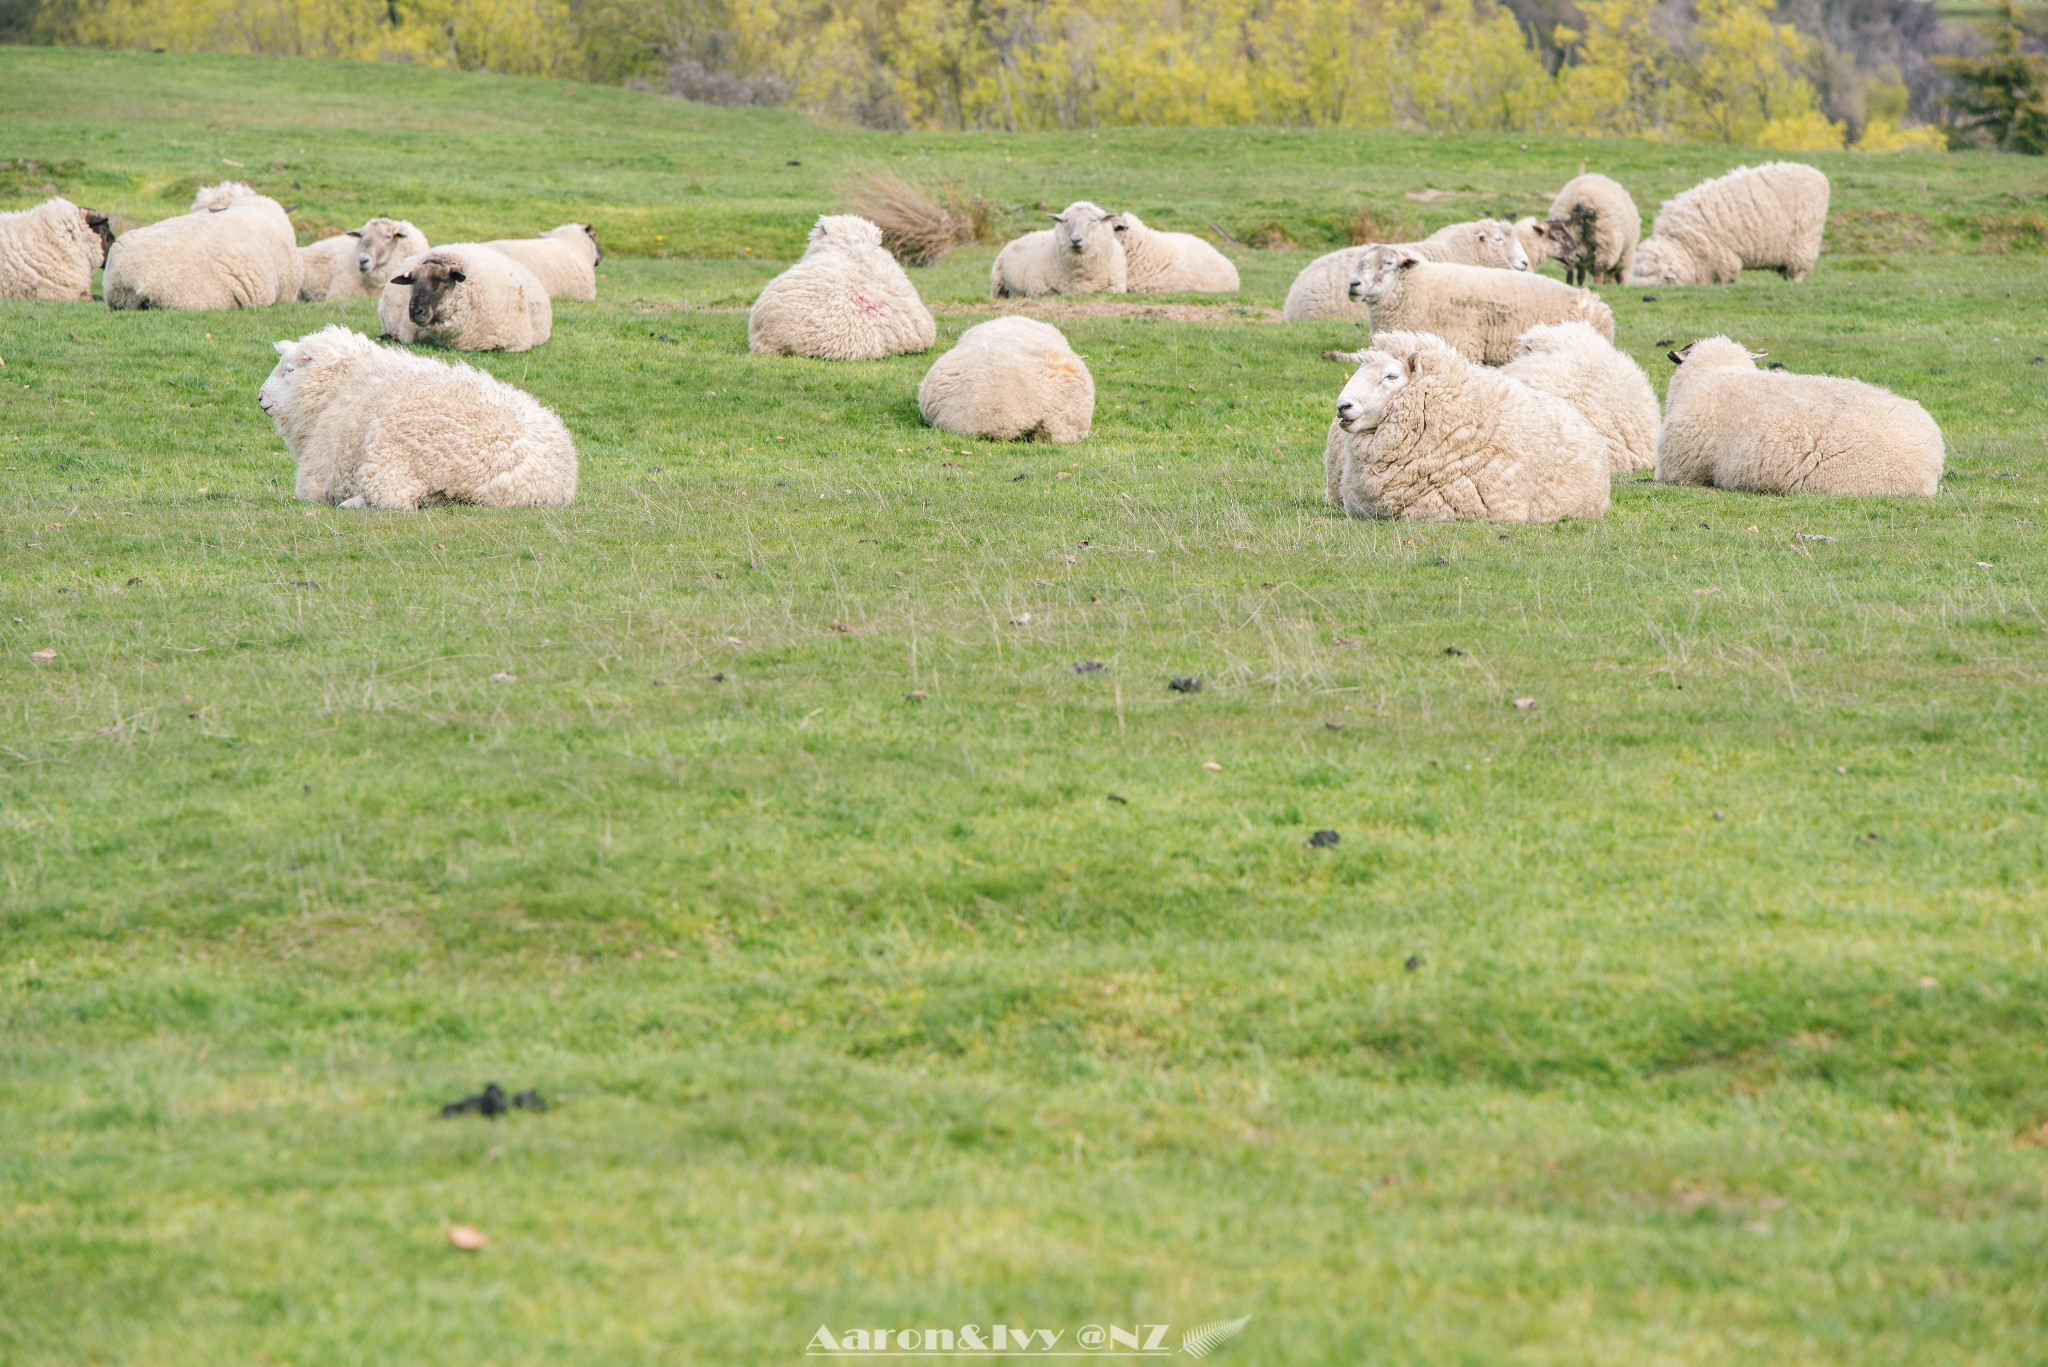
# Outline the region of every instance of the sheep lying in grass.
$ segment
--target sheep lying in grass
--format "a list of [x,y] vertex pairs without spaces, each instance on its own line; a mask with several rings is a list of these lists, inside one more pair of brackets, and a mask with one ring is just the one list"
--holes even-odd
[[538,277],[552,298],[596,299],[596,267],[603,259],[603,250],[590,223],[568,223],[533,238],[492,240],[484,244],[523,264]]
[[399,263],[425,252],[432,246],[424,234],[409,221],[374,216],[361,227],[300,249],[304,272],[299,298],[308,302],[378,296]]
[[899,263],[882,247],[879,227],[851,214],[819,217],[801,259],[765,286],[750,312],[748,332],[751,352],[764,355],[794,354],[834,360],[866,360],[928,350],[937,336],[934,322]]
[[1789,282],[1807,280],[1820,253],[1830,194],[1828,178],[1817,169],[1800,163],[1776,162],[1752,168],[1742,167],[1689,189],[1661,205],[1650,236],[1638,248],[1629,278],[1634,283],[1684,285],[1732,283],[1743,269],[1778,269]]
[[127,231],[108,250],[102,290],[111,309],[159,308],[192,310],[264,307],[297,299],[303,280],[303,265],[290,219],[280,204],[239,181],[201,188],[189,213]]
[[973,437],[1008,440],[1026,437],[1073,443],[1089,436],[1096,391],[1089,370],[1056,327],[1024,317],[1005,317],[967,328],[953,348],[933,363],[918,389],[921,416],[932,426]]
[[1380,333],[1361,371],[1346,385],[1336,408],[1347,445],[1339,492],[1344,509],[1356,516],[1419,520],[1472,520],[1534,522],[1603,515],[1610,500],[1604,441],[1574,406],[1469,360],[1448,345],[1421,344],[1402,358],[1379,344],[1394,341]]
[[53,197],[30,209],[0,215],[0,299],[27,299],[61,301],[90,301],[92,272],[101,265],[113,240],[106,216],[71,203],[62,197]]
[[524,351],[548,341],[552,331],[552,307],[546,291],[530,269],[479,243],[447,245],[406,260],[384,286],[377,305],[383,333],[404,343],[418,343],[468,351]]
[[1341,249],[1318,258],[1296,275],[1283,307],[1283,317],[1290,322],[1326,317],[1366,319],[1370,310],[1349,295],[1349,286],[1364,255],[1376,245],[1391,245],[1414,253],[1418,258],[1448,264],[1460,264],[1510,270],[1529,270],[1536,259],[1527,251],[1513,226],[1490,218],[1448,225],[1419,242],[1403,244],[1371,244]]
[[1611,311],[1596,295],[1535,274],[1429,262],[1403,247],[1369,247],[1360,261],[1349,285],[1352,299],[1368,304],[1376,328],[1428,332],[1440,337],[1469,359],[1488,365],[1502,365],[1513,356],[1517,338],[1536,324],[1586,321],[1610,341],[1615,330]]
[[1116,234],[1112,215],[1090,201],[1076,201],[1059,214],[1050,215],[1055,226],[1012,240],[1001,249],[991,267],[991,297],[1033,297],[1056,294],[1123,293],[1128,290],[1128,262]]
[[1641,235],[1640,215],[1632,199],[1619,183],[1604,175],[1581,173],[1566,184],[1553,201],[1547,224],[1561,226],[1576,250],[1567,265],[1566,281],[1574,285],[1585,285],[1589,272],[1594,283],[1624,283],[1629,277]]
[[1655,460],[1659,429],[1659,404],[1644,370],[1583,321],[1533,327],[1518,338],[1515,356],[1501,371],[1534,389],[1572,403],[1602,437],[1611,472],[1618,473],[1650,468]]
[[[1407,354],[1432,347],[1449,348],[1441,339],[1426,333],[1391,331],[1374,334],[1368,347],[1354,352],[1326,352],[1324,358],[1342,361],[1355,368],[1352,380],[1358,387],[1354,394],[1351,382],[1340,396],[1340,406],[1348,395],[1354,406],[1350,416],[1358,430],[1369,433],[1377,424],[1380,410],[1395,384],[1406,382],[1405,365],[1389,367],[1388,362],[1404,362]],[[1328,426],[1325,451],[1326,503],[1342,507],[1341,489],[1349,453],[1344,414],[1340,412]]]
[[1229,293],[1240,289],[1239,274],[1234,264],[1212,245],[1193,234],[1151,230],[1133,213],[1123,212],[1109,220],[1127,261],[1127,292],[1192,292]]
[[1754,361],[1762,356],[1723,336],[1714,336],[1669,353],[1677,367],[1667,389],[1667,412],[1654,463],[1658,481],[1758,492],[1849,495],[1934,496],[1945,464],[1943,438],[1938,426],[1922,406],[1882,388],[1851,379],[1757,370]]
[[578,466],[573,440],[558,416],[525,393],[468,366],[381,347],[359,334],[337,324],[294,341],[277,341],[278,363],[259,391],[259,402],[297,461],[296,495],[303,500],[349,507],[412,509],[442,502],[498,507],[566,505],[577,492]]

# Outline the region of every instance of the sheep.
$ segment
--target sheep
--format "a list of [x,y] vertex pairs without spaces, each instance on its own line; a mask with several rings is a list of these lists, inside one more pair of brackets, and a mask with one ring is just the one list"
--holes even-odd
[[935,361],[918,388],[920,415],[932,426],[964,435],[999,440],[1041,438],[1059,443],[1085,440],[1091,428],[1095,394],[1091,372],[1055,326],[1028,318],[1012,316],[989,321],[967,329],[953,348]]
[[1740,168],[1691,188],[1661,205],[1649,237],[1639,245],[1629,276],[1631,283],[1679,285],[1724,284],[1734,281],[1743,269],[1777,269],[1790,283],[1807,280],[1820,253],[1830,194],[1829,179],[1821,171],[1801,163],[1777,162]]
[[1033,297],[1051,294],[1125,293],[1128,288],[1128,262],[1109,213],[1085,199],[1069,205],[1061,214],[1049,215],[1056,226],[1012,240],[999,251],[990,272],[991,297]]
[[367,337],[337,324],[301,338],[274,343],[279,359],[257,398],[297,462],[295,493],[302,500],[351,508],[411,509],[449,502],[501,507],[568,505],[577,491],[578,467],[574,441],[559,417],[527,394],[469,366],[379,347]]
[[1566,280],[1573,285],[1585,285],[1589,272],[1594,283],[1622,284],[1628,279],[1641,235],[1640,215],[1631,197],[1619,183],[1604,175],[1582,173],[1565,184],[1552,203],[1547,224],[1561,227],[1577,251],[1567,263]]
[[533,272],[505,255],[475,242],[446,245],[405,260],[384,286],[377,304],[383,334],[404,343],[419,343],[469,351],[524,351],[547,342],[552,331],[552,309],[548,294]]
[[1534,389],[1572,403],[1602,437],[1612,474],[1650,468],[1654,464],[1660,420],[1658,401],[1648,378],[1637,362],[1612,346],[1588,324],[1578,321],[1533,327],[1517,339],[1516,354],[1501,371]]
[[1375,336],[1374,364],[1360,370],[1340,396],[1337,415],[1348,445],[1339,498],[1353,516],[1422,520],[1472,520],[1534,522],[1603,515],[1609,503],[1607,456],[1600,434],[1568,403],[1471,361],[1448,345],[1419,345],[1402,358],[1380,348]]
[[1756,370],[1756,354],[1722,335],[1696,341],[1668,355],[1677,367],[1667,388],[1667,412],[1655,459],[1656,479],[1670,484],[1699,484],[1752,492],[1932,497],[1937,491],[1944,464],[1943,435],[1932,417],[1917,403],[1882,388],[1851,379]]
[[605,256],[591,223],[568,223],[534,238],[494,240],[484,243],[528,267],[540,279],[552,298],[596,299],[596,267]]
[[[1489,218],[1446,226],[1417,243],[1394,244],[1432,261],[1517,270],[1530,270],[1533,258],[1511,226]],[[1290,288],[1282,313],[1288,322],[1327,317],[1366,319],[1370,310],[1348,296],[1348,284],[1361,258],[1373,245],[1348,247],[1319,257],[1302,270]]]
[[101,266],[113,239],[106,216],[57,196],[27,210],[0,214],[0,298],[63,301],[90,301],[93,270]]
[[108,250],[102,290],[110,309],[168,308],[189,310],[264,307],[297,299],[305,271],[290,219],[280,204],[238,181],[201,188],[189,213],[127,231]]
[[757,355],[795,354],[834,360],[867,360],[928,350],[936,339],[936,325],[901,266],[882,246],[880,229],[870,220],[850,215],[829,215],[818,218],[801,259],[765,285],[752,308],[748,326],[750,350]]
[[361,227],[299,249],[305,272],[298,298],[309,302],[378,296],[399,262],[426,252],[432,246],[424,234],[408,221],[374,216]]
[[[1386,362],[1404,362],[1407,354],[1429,347],[1447,347],[1441,339],[1425,333],[1394,331],[1375,334],[1367,348],[1354,352],[1325,352],[1325,359],[1344,361],[1358,369],[1340,396],[1340,404],[1347,395],[1360,404],[1374,405],[1369,413],[1360,408],[1353,416],[1363,419],[1361,431],[1377,425],[1379,407],[1392,392],[1389,386],[1406,380],[1405,364],[1386,369]],[[1348,448],[1342,415],[1332,418],[1326,435],[1325,462],[1325,500],[1333,506],[1342,506],[1341,488]]]
[[1230,293],[1241,288],[1235,265],[1211,244],[1192,234],[1151,230],[1133,212],[1115,214],[1110,221],[1127,260],[1127,292],[1189,292]]
[[1541,276],[1468,266],[1427,262],[1404,247],[1370,247],[1356,268],[1349,286],[1352,299],[1369,304],[1375,327],[1435,333],[1474,362],[1498,366],[1512,358],[1516,338],[1536,324],[1584,320],[1611,341],[1614,328],[1612,313],[1596,294]]

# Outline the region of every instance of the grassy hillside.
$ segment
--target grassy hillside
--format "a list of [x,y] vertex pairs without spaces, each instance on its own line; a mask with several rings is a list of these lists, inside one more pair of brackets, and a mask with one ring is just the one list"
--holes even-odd
[[[1271,222],[1320,251],[1362,205],[1417,226],[1540,204],[1581,159],[1622,174],[1644,207],[1743,158],[1718,148],[1155,130],[1066,139],[854,134],[597,88],[321,63],[0,49],[0,147],[15,208],[42,183],[142,221],[180,208],[195,181],[246,170],[315,227],[403,211],[439,240],[595,218],[610,251],[596,304],[561,303],[546,347],[473,360],[558,409],[582,447],[583,493],[563,512],[344,513],[292,501],[290,459],[253,402],[277,337],[375,320],[367,303],[191,315],[0,303],[0,1360],[24,1363],[788,1363],[819,1326],[1084,1325],[1254,1318],[1216,1360],[1252,1363],[2038,1363],[2048,1324],[2048,739],[2042,254],[2048,166],[2020,157],[1816,158],[1835,179],[1834,245],[1809,284],[1607,292],[1624,346],[1663,384],[1667,341],[1725,330],[1793,366],[1878,380],[1925,402],[1952,439],[1944,492],[1932,501],[1769,499],[1621,481],[1606,519],[1547,528],[1361,525],[1322,505],[1319,453],[1349,326],[1271,320],[1306,251],[1241,252],[1243,296],[1192,309],[1100,302],[1058,317],[1098,380],[1096,435],[1076,448],[960,442],[920,426],[912,394],[931,357],[846,365],[748,357],[744,307],[854,168],[889,163],[990,195],[1013,225],[1082,193],[1184,228]],[[914,275],[949,341],[986,314],[984,248]],[[493,1079],[555,1100],[547,1113],[442,1121],[437,1107]],[[458,1222],[491,1236],[480,1254],[448,1247]]]

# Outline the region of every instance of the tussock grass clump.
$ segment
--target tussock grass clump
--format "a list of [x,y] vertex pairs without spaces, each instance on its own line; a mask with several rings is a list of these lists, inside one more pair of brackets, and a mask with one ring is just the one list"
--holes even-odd
[[869,219],[880,227],[884,246],[904,264],[925,267],[938,265],[954,247],[980,242],[991,243],[995,240],[990,207],[981,195],[963,195],[947,180],[936,191],[890,172],[874,171],[861,174],[846,190],[848,211]]

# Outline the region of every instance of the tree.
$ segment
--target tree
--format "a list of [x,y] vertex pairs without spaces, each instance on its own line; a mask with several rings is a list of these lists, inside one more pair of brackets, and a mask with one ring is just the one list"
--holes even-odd
[[1811,83],[1796,73],[1811,44],[1792,24],[1772,24],[1769,7],[1760,0],[1698,0],[1687,53],[1680,62],[1679,77],[1687,98],[1680,131],[1688,137],[1790,150],[1841,149],[1845,130],[1820,113]]
[[1934,62],[1963,88],[1944,102],[1960,115],[1958,126],[1984,132],[1999,150],[2034,155],[2048,154],[2048,62],[2021,49],[2023,35],[2013,0],[2005,0],[2000,21],[1993,31],[1994,51],[1985,58],[1937,57]]

